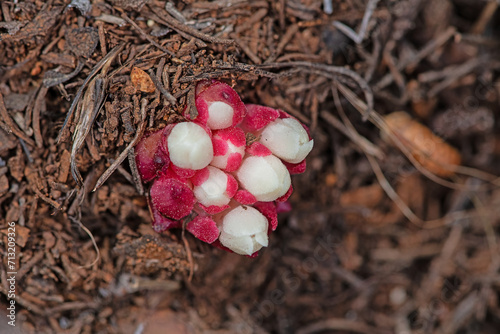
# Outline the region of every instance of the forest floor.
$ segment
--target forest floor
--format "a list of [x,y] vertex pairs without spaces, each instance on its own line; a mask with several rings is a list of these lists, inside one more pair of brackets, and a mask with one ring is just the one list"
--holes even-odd
[[[500,112],[500,14],[497,1],[457,0],[329,0],[230,1],[88,0],[0,1],[0,229],[2,260],[0,264],[0,333],[20,333],[388,333],[497,334],[500,327]],[[283,109],[307,124],[315,141],[305,173],[293,177],[292,211],[279,215],[279,225],[266,248],[254,259],[219,250],[175,229],[159,235],[153,231],[147,201],[129,165],[134,145],[142,131],[152,131],[179,120],[197,81],[207,78],[220,79],[232,85],[244,101]],[[129,76],[133,67],[155,81],[154,87],[139,87]],[[396,127],[387,126],[385,115],[404,110],[412,117]],[[8,324],[8,295],[15,287],[15,328]],[[15,226],[15,247],[9,246],[9,227]],[[93,191],[103,173],[108,179]]]

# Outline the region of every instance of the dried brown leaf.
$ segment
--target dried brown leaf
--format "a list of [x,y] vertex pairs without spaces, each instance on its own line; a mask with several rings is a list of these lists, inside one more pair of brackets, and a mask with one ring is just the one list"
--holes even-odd
[[153,93],[156,89],[154,84],[150,76],[144,71],[137,67],[133,67],[130,75],[131,79],[132,82],[136,89],[137,89],[142,92],[149,93]]

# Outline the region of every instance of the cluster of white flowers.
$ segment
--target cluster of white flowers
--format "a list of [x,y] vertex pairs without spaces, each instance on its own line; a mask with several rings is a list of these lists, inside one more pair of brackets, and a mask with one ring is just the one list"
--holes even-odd
[[[170,125],[144,138],[136,148],[136,161],[144,182],[152,182],[150,193],[152,210],[155,219],[154,226],[159,231],[180,225],[179,221],[194,212],[198,215],[186,225],[187,230],[201,240],[242,255],[251,255],[268,245],[268,235],[277,225],[276,201],[286,201],[292,191],[290,174],[303,172],[305,168],[305,159],[313,146],[313,142],[305,128],[300,122],[283,111],[256,105],[245,105],[234,90],[226,84],[218,81],[204,81],[198,85],[195,99],[197,115],[193,120],[186,112],[187,121]],[[254,139],[246,143],[249,137]]]

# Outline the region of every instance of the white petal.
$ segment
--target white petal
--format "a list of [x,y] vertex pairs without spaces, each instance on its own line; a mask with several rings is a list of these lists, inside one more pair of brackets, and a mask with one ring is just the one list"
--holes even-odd
[[222,231],[237,237],[242,236],[249,236],[263,231],[267,231],[267,227],[268,223],[267,219],[264,215],[254,208],[249,206],[238,206],[226,214],[223,219]]
[[223,233],[220,234],[219,239],[220,243],[234,252],[241,255],[251,255],[262,247],[256,248],[254,242],[252,238],[248,236],[240,237],[236,237]]
[[259,245],[263,247],[267,247],[268,245],[268,236],[267,231],[265,232],[257,233],[254,238],[254,239]]

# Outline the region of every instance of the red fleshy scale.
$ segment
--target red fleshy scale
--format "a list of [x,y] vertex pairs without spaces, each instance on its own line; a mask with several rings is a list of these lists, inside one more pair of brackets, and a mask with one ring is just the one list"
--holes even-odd
[[216,102],[223,102],[231,106],[234,112],[232,126],[237,126],[246,115],[246,108],[244,104],[241,100],[237,92],[227,84],[219,81],[211,80],[213,81],[203,81],[198,84],[196,91],[196,95],[195,102],[198,113],[197,117],[194,120],[190,119],[189,114],[185,114],[186,118],[200,124],[206,125],[208,120],[209,114],[208,110],[211,103]]
[[231,206],[227,205],[218,206],[214,205],[208,206],[208,207],[203,205],[200,203],[198,203],[199,207],[208,214],[212,215],[215,214],[220,213],[225,210],[229,208]]
[[[214,157],[220,156],[224,156],[228,153],[229,147],[229,143],[237,147],[245,147],[246,143],[245,133],[239,128],[232,127],[226,129],[218,130],[214,131],[212,138],[212,142],[214,150]],[[228,172],[232,172],[237,170],[241,164],[243,156],[239,153],[235,152],[228,155],[227,160],[226,167],[223,169]]]
[[186,229],[191,233],[197,238],[207,243],[211,244],[217,239],[219,235],[219,231],[215,222],[212,218],[208,217],[197,216],[191,221],[187,224]]
[[227,164],[225,170],[229,172],[233,172],[237,170],[241,165],[242,161],[242,155],[238,153],[233,153],[228,156]]
[[250,155],[255,156],[262,157],[272,155],[272,152],[265,146],[259,142],[255,142],[246,148],[246,153]]
[[152,225],[155,232],[160,233],[172,228],[178,228],[182,227],[182,226],[181,222],[174,220],[168,218],[163,215],[155,208],[153,204],[150,204],[153,216],[153,223]]
[[196,201],[194,194],[190,187],[185,183],[175,178],[171,178],[165,175],[160,175],[154,182],[150,190],[151,201],[154,207],[162,214],[169,218],[176,219],[180,219],[188,215],[192,210]]
[[172,163],[170,166],[172,171],[177,175],[182,178],[187,179],[193,177],[196,173],[198,171],[194,170],[185,168],[182,168],[178,167]]
[[229,146],[226,140],[223,139],[215,136],[213,136],[212,139],[212,143],[214,151],[214,156],[224,156],[227,152],[229,148]]
[[287,192],[282,196],[276,199],[277,202],[284,202],[288,200],[288,199],[291,195],[293,191],[293,187],[291,184]]
[[259,211],[268,219],[269,227],[269,233],[277,228],[278,223],[276,205],[274,202],[256,202],[253,206]]
[[244,189],[241,189],[237,191],[234,197],[235,200],[242,204],[246,205],[250,205],[254,204],[257,200],[253,194]]
[[135,157],[137,168],[143,182],[148,182],[155,178],[162,169],[167,168],[170,162],[167,153],[163,150],[161,145],[163,133],[163,129],[147,135],[146,135],[135,148]]
[[305,159],[300,162],[296,164],[294,164],[284,161],[282,161],[285,166],[288,170],[291,175],[304,173],[306,169],[306,161]]
[[241,129],[236,127],[225,128],[227,129],[215,130],[213,134],[213,135],[225,141],[230,141],[233,145],[238,147],[245,146],[246,144],[245,132]]
[[228,178],[227,180],[226,191],[227,196],[230,198],[234,197],[237,192],[238,188],[238,184],[235,178],[231,175],[226,173],[226,174]]
[[199,186],[205,182],[207,180],[208,180],[210,173],[207,167],[204,168],[196,172],[191,179],[192,182],[194,186]]
[[268,107],[259,105],[251,104],[246,104],[247,111],[247,115],[239,126],[246,132],[251,132],[253,133],[259,131],[271,122],[278,118],[280,114],[278,110]]

